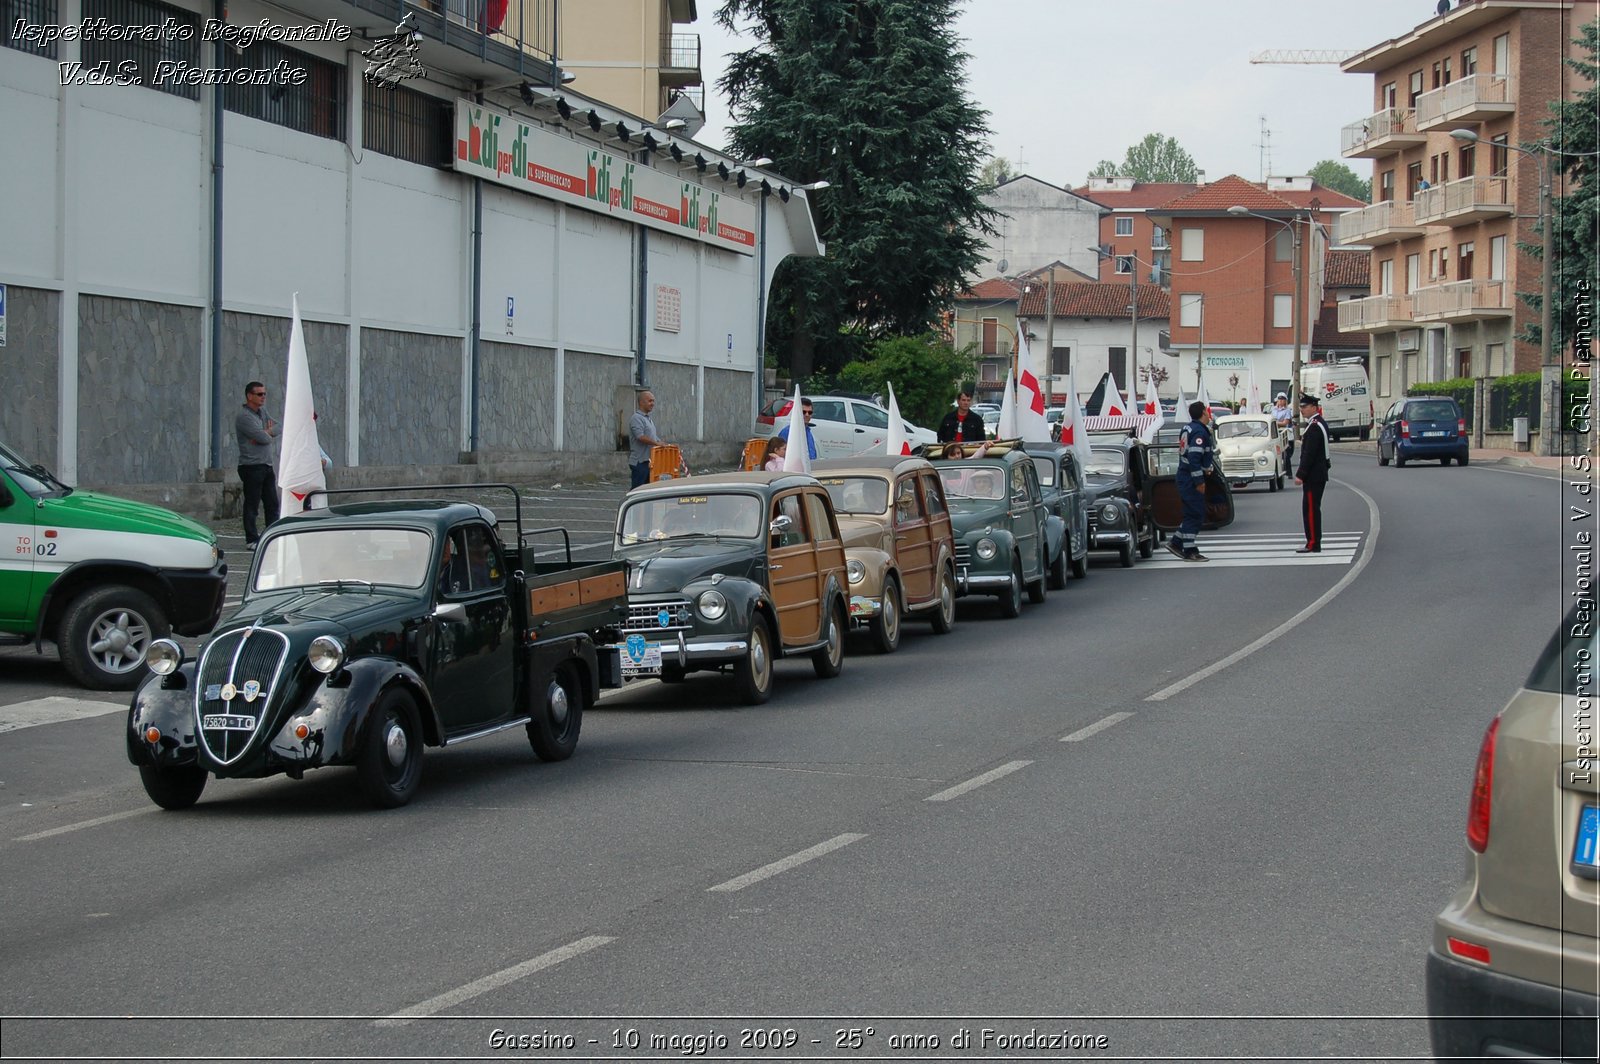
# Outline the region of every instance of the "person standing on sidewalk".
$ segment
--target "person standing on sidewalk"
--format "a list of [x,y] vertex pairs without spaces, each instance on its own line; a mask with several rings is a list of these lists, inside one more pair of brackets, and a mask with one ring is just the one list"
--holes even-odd
[[646,484],[649,480],[651,448],[666,445],[660,437],[651,415],[656,402],[653,392],[644,389],[637,397],[637,407],[630,417],[629,428],[629,451],[630,489]]
[[1215,445],[1209,426],[1211,414],[1208,404],[1197,400],[1188,405],[1192,421],[1181,431],[1179,447],[1179,458],[1176,481],[1182,503],[1183,517],[1179,529],[1168,541],[1168,549],[1184,561],[1205,562],[1210,560],[1198,551],[1196,539],[1205,517],[1206,477],[1213,471],[1215,459]]
[[1300,411],[1306,422],[1300,448],[1301,458],[1295,476],[1295,483],[1303,485],[1303,521],[1307,543],[1295,553],[1320,553],[1323,533],[1321,505],[1331,466],[1329,455],[1330,434],[1316,399],[1307,393],[1299,397]]
[[279,497],[274,472],[273,440],[279,435],[280,425],[268,416],[264,409],[266,390],[262,381],[251,381],[246,385],[244,406],[236,417],[236,434],[238,450],[238,471],[243,487],[243,524],[246,549],[254,549],[259,539],[256,518],[257,505],[264,507],[265,524],[269,526],[279,518]]

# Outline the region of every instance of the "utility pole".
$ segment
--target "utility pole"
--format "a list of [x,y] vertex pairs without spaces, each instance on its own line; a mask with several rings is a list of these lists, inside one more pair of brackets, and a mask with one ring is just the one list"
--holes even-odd
[[1129,382],[1130,404],[1135,401],[1137,393],[1137,332],[1138,310],[1137,296],[1139,263],[1136,255],[1130,255],[1130,327],[1131,331],[1130,346],[1130,378]]
[[1054,371],[1053,354],[1054,349],[1053,338],[1054,313],[1053,306],[1054,284],[1054,263],[1050,267],[1046,303],[1047,328],[1046,345],[1046,356],[1044,368],[1045,400],[1047,411],[1053,400],[1052,388]]
[[[1290,404],[1298,404],[1300,400],[1302,364],[1302,246],[1303,242],[1297,214],[1290,225],[1292,235],[1293,283],[1294,287],[1291,304],[1293,316],[1293,343],[1292,390],[1294,394]],[[1299,418],[1290,418],[1293,429],[1293,438],[1297,444],[1300,437]]]

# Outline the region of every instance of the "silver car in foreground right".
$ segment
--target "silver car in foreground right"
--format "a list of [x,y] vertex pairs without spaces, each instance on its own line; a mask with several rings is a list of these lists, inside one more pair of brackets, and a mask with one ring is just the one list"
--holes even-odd
[[1427,959],[1427,1002],[1435,1057],[1501,1057],[1595,1061],[1597,1044],[1597,975],[1600,971],[1600,755],[1597,751],[1597,645],[1593,598],[1571,610],[1540,656],[1524,686],[1489,724],[1480,750],[1471,790],[1466,833],[1469,849],[1465,881],[1435,921],[1432,946]]

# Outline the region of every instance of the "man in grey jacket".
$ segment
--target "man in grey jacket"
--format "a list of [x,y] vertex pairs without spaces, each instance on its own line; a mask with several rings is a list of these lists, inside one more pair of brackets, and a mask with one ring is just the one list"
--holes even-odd
[[238,471],[243,487],[243,519],[246,547],[254,550],[259,538],[256,522],[257,504],[264,506],[266,524],[270,526],[279,517],[279,501],[274,472],[273,440],[279,435],[279,424],[268,417],[264,409],[266,390],[263,382],[251,381],[246,385],[244,406],[236,417],[236,432],[238,448]]

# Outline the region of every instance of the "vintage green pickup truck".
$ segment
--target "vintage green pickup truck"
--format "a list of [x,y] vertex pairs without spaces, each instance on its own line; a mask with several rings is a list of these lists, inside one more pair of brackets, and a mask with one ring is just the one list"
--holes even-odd
[[[197,801],[209,777],[301,776],[311,768],[353,764],[368,798],[381,808],[403,805],[418,789],[423,746],[449,746],[515,727],[525,727],[535,754],[545,761],[570,758],[578,742],[582,716],[602,688],[621,684],[617,651],[596,635],[617,625],[625,615],[627,564],[613,561],[574,566],[569,546],[563,559],[537,564],[527,541],[552,529],[523,531],[518,497],[515,541],[501,542],[495,513],[477,502],[390,498],[316,509],[275,523],[259,542],[239,611],[222,623],[191,663],[175,641],[156,640],[145,657],[153,674],[134,694],[126,731],[127,752],[153,802],[167,809],[187,808]],[[447,490],[499,488],[516,493],[506,485],[465,485]]]

